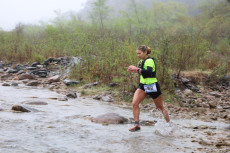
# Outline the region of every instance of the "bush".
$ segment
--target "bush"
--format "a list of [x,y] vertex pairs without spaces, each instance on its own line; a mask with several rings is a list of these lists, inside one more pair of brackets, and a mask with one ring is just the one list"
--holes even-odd
[[45,61],[47,59],[45,57],[41,55],[36,54],[32,56],[32,60],[35,62],[40,62],[41,63]]

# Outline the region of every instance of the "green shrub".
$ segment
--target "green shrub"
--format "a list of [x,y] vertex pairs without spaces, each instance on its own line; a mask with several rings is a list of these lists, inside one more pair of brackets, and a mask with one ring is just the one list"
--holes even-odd
[[41,63],[45,61],[46,59],[44,56],[36,54],[34,54],[32,58],[33,61],[31,62],[40,62]]

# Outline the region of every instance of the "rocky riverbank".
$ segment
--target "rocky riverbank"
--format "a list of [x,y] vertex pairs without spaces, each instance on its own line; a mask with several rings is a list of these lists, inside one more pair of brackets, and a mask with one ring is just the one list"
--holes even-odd
[[[180,102],[179,106],[168,104],[167,106],[172,117],[200,119],[204,121],[217,121],[217,120],[225,122],[230,123],[230,76],[226,76],[220,80],[215,84],[210,86],[206,83],[208,79],[208,75],[201,72],[182,74],[180,78],[172,77],[172,81],[174,81],[176,95]],[[67,87],[81,82],[77,80],[72,80],[68,79],[68,73],[71,67],[82,60],[78,57],[63,57],[59,58],[50,58],[42,63],[35,62],[30,65],[27,64],[23,65],[19,64],[15,65],[11,64],[0,63],[0,79],[4,86],[16,86],[20,85],[31,86],[38,86],[51,89],[66,95],[66,99],[62,100],[68,100],[68,98],[77,98],[77,89],[72,89]],[[99,100],[107,102],[114,102],[113,92],[105,92],[100,94],[91,95],[93,99]],[[142,110],[151,111],[156,111],[154,104],[142,104],[141,107]],[[84,89],[90,88],[97,85],[98,81],[93,83],[84,85],[79,88]],[[125,107],[129,107],[128,105]]]
[[[219,132],[217,127],[204,125],[199,126],[187,125],[183,128],[190,128],[198,132],[202,132],[204,137],[196,138],[195,136],[191,136],[193,142],[197,142],[203,145],[210,145],[222,148],[222,152],[230,151],[230,137],[229,132],[230,128],[230,77],[226,76],[217,82],[211,85],[207,83],[209,75],[200,72],[198,73],[183,73],[180,78],[172,77],[172,81],[174,81],[176,94],[180,102],[179,105],[166,104],[172,119],[193,119],[208,122],[221,122],[228,123],[229,127],[226,127],[224,131]],[[79,84],[81,81],[68,79],[68,73],[70,68],[75,64],[81,61],[81,58],[64,57],[62,58],[50,58],[42,63],[34,63],[30,65],[26,64],[25,65],[17,64],[17,65],[5,63],[0,63],[0,80],[3,86],[38,86],[44,88],[48,88],[62,94],[66,95],[65,98],[60,99],[67,102],[69,98],[77,98],[80,94],[78,89],[68,88],[73,84]],[[116,102],[112,92],[106,92],[99,94],[91,95],[91,98],[102,101],[108,102],[112,102],[122,107],[131,108],[131,104],[123,102]],[[155,108],[154,104],[141,104],[141,111],[149,111],[156,115],[158,112]],[[93,83],[84,85],[78,88],[84,89],[91,88],[97,85],[98,81]]]

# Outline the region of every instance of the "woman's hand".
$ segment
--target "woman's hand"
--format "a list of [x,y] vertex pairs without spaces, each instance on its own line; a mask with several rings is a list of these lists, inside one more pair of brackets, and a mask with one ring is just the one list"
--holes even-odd
[[138,68],[136,66],[130,65],[127,70],[129,72],[137,73]]

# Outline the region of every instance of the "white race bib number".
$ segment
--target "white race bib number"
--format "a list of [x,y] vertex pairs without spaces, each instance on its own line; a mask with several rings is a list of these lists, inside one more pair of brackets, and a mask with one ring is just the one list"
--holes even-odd
[[144,89],[146,93],[157,92],[156,83],[152,84],[144,85]]

